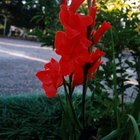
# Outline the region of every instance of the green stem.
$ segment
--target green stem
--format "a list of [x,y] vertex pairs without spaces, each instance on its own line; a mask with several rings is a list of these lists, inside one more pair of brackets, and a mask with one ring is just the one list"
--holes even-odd
[[120,126],[120,121],[119,120],[121,119],[119,119],[118,104],[119,99],[117,91],[117,81],[116,70],[115,55],[115,49],[114,45],[115,47],[114,42],[112,30],[111,28],[111,32],[112,44],[113,58],[113,79],[114,93],[114,103],[115,107],[114,105],[115,109],[116,119],[117,124],[117,128],[121,127]]
[[123,65],[122,59],[123,53],[122,46],[120,46],[120,52],[119,50],[120,56],[121,57],[118,57],[120,65],[120,70],[121,68],[120,75],[121,79],[120,83],[120,87],[118,88],[120,88],[121,100],[121,109],[122,113],[121,111],[122,115],[124,111],[124,90],[122,90],[124,86],[123,73],[124,66]]
[[[85,119],[86,105],[86,95],[88,84],[88,74],[89,64],[87,64],[89,63],[85,64],[84,71],[84,80],[83,85],[82,100],[82,119],[83,129],[85,126]],[[87,37],[90,41],[91,40],[91,36],[89,35],[91,35],[92,27],[90,26],[88,26],[87,31]],[[91,0],[87,0],[88,9],[89,8],[91,7]],[[89,49],[89,53],[93,52],[92,51],[92,46],[90,46]]]
[[138,79],[138,85],[139,91],[140,93],[140,46],[138,49],[137,56],[136,65],[136,69],[138,77],[137,81]]
[[82,130],[82,127],[78,119],[75,111],[73,105],[72,100],[71,100],[69,95],[67,94],[68,101],[73,115],[74,119],[79,130]]
[[89,8],[91,7],[91,0],[87,0],[88,9]]
[[84,76],[83,88],[82,97],[82,122],[84,128],[85,126],[85,118],[86,106],[85,101],[86,103],[86,95],[88,84],[88,64],[85,65]]
[[73,74],[72,73],[69,77],[69,87],[68,85],[69,91],[69,95],[71,100],[72,100],[72,96],[74,89],[72,78],[73,78]]
[[63,76],[63,83],[64,89],[66,96],[68,93],[67,88],[66,84],[67,86],[67,83],[65,79],[64,78]]
[[80,131],[82,130],[82,127],[77,117],[75,110],[73,106],[72,100],[69,93],[68,94],[67,88],[67,84],[65,80],[66,79],[63,79],[63,83],[66,96],[66,101],[70,106],[71,111],[74,119],[77,126]]

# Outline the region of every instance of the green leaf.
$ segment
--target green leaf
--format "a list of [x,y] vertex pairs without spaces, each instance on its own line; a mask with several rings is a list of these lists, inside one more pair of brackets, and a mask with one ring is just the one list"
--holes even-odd
[[129,114],[128,116],[131,120],[133,125],[135,136],[136,134],[136,140],[140,140],[140,132],[138,126],[138,125],[134,117],[133,116]]
[[115,130],[114,130],[106,136],[100,139],[101,140],[110,140],[114,138],[118,138],[116,137],[120,136],[125,133],[126,130],[122,129],[117,129]]
[[61,125],[62,131],[61,129],[62,135],[62,139],[65,140],[73,137],[77,137],[78,136],[81,129],[82,128],[78,128],[82,126],[79,125],[81,125],[75,113],[74,107],[72,105],[72,101],[71,103],[68,99],[67,101],[69,102],[64,102],[59,96],[60,103],[63,111],[62,122],[62,127]]
[[138,119],[138,117],[140,113],[140,94],[139,92],[134,102],[132,110],[133,110],[133,113],[132,114],[137,121]]

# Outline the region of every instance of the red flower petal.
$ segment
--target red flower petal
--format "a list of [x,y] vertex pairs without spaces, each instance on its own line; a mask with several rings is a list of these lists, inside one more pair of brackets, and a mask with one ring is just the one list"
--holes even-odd
[[51,77],[52,76],[47,74],[50,72],[43,70],[45,71],[41,71],[37,72],[36,76],[37,76],[40,81],[45,84],[51,84],[52,82]]
[[62,75],[59,63],[54,59],[51,59],[51,61],[49,63],[45,64],[45,70],[41,71],[39,71],[36,75],[38,78],[42,83],[43,89],[44,87],[45,92],[48,97],[54,97],[56,95],[57,89],[60,85],[61,87],[62,81]]
[[76,68],[73,74],[73,85],[76,86],[82,84],[84,80],[84,67],[80,67]]
[[91,55],[92,63],[93,63],[99,59],[106,54],[98,48],[96,50],[91,53]]
[[82,66],[86,63],[91,62],[91,58],[87,48],[85,46],[80,40],[81,39],[80,35],[78,35],[72,38],[67,36],[67,33],[63,32],[57,32],[56,35],[55,39],[55,43],[56,53],[62,56],[60,60],[61,69],[64,76],[67,75],[68,75],[74,72],[74,71],[77,67],[78,66]]
[[92,67],[89,69],[88,74],[89,79],[90,78],[94,78],[93,74],[95,73],[101,63],[100,59],[99,61],[98,59],[93,65],[92,63]]
[[59,17],[62,24],[64,28],[67,35],[68,36],[72,38],[73,37],[79,34],[80,35],[80,39],[83,44],[87,47],[89,47],[91,44],[91,40],[90,42],[87,38],[87,27],[92,24],[92,17],[90,16],[86,16],[73,13],[70,12],[65,5],[61,5],[61,10],[59,14]]
[[85,0],[72,0],[71,4],[70,5],[69,10],[73,12],[77,12],[76,11],[84,1]]
[[43,84],[42,86],[44,90],[46,95],[48,98],[52,98],[56,96],[57,88],[50,84],[50,85]]
[[66,5],[61,5],[60,7],[59,18],[62,25],[65,26],[69,25],[69,17],[70,15]]
[[70,75],[74,70],[75,68],[74,59],[71,59],[68,57],[63,56],[60,60],[60,62],[62,73],[64,76]]
[[102,59],[100,58],[106,54],[99,49],[97,49],[91,53],[92,64],[91,62],[90,65],[91,65],[89,70],[88,73],[88,77],[90,78],[94,78],[93,74],[95,73],[101,63],[102,63],[100,59]]
[[63,32],[57,32],[55,38],[55,46],[56,50],[55,50],[57,54],[61,55],[62,56],[70,56],[76,54],[72,52],[74,52],[73,49],[80,49],[81,47],[79,46],[82,46],[78,44],[80,44],[80,36],[77,34],[73,35],[72,34],[73,38],[69,37],[67,33]]
[[61,4],[63,4],[67,5],[67,0],[61,0]]
[[102,25],[100,25],[102,26],[98,28],[93,37],[94,41],[94,44],[96,44],[100,39],[106,31],[112,27],[109,22],[105,22],[105,20]]
[[90,7],[89,11],[89,15],[92,17],[93,21],[92,26],[95,26],[96,21],[95,23],[96,16],[97,8],[98,7]]

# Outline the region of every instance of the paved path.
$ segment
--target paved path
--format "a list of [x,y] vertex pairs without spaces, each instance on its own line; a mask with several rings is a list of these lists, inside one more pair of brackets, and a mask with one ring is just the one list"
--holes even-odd
[[[0,95],[12,95],[27,94],[44,93],[41,87],[41,83],[39,81],[35,76],[36,72],[40,70],[42,70],[44,63],[45,63],[49,61],[51,57],[56,58],[58,58],[51,48],[44,48],[40,47],[41,44],[37,42],[28,41],[12,39],[0,38]],[[127,97],[130,97],[134,90],[136,84],[138,83],[134,80],[136,79],[136,74],[133,69],[127,69],[126,73],[133,75],[129,82],[130,83],[135,86],[129,88],[127,91]],[[124,56],[131,61],[133,61],[133,58],[127,54]],[[81,88],[77,87],[77,92],[81,92]],[[112,90],[108,92],[112,93]],[[61,87],[60,92],[62,91]]]
[[57,57],[51,48],[42,48],[40,47],[40,43],[29,41],[20,40],[12,39],[0,38],[0,95],[9,95],[26,94],[30,94],[43,92],[41,88],[40,82],[38,80],[35,76],[35,73],[43,68],[44,63],[49,61],[51,57]]

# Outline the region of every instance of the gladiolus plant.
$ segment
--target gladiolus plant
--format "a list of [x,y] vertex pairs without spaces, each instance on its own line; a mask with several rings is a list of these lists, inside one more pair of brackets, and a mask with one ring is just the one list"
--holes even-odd
[[97,7],[94,0],[92,1],[88,1],[88,15],[84,15],[76,12],[80,6],[85,0],[72,0],[70,5],[68,5],[67,0],[63,0],[60,6],[59,18],[64,30],[56,32],[54,46],[55,44],[55,52],[61,56],[59,61],[52,58],[49,63],[45,64],[44,70],[37,72],[36,76],[37,76],[42,83],[43,88],[45,91],[47,98],[51,98],[56,96],[58,87],[63,85],[67,96],[72,108],[72,97],[74,89],[77,85],[83,85],[82,96],[82,128],[86,127],[85,126],[85,100],[87,89],[87,83],[90,78],[95,78],[94,74],[102,63],[101,58],[105,53],[95,46],[100,40],[103,35],[107,30],[111,28],[111,26],[109,22],[104,21],[100,27],[95,31],[96,17]]

